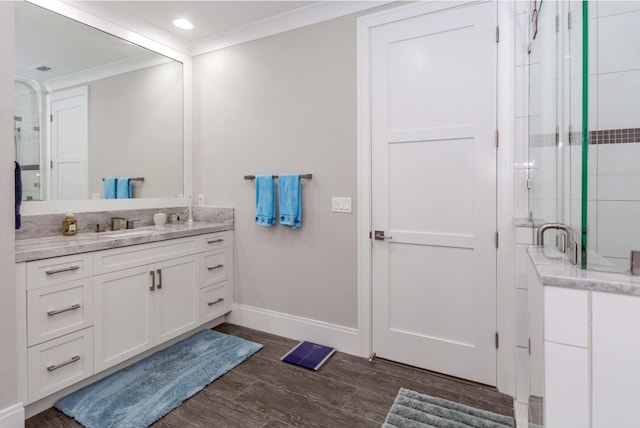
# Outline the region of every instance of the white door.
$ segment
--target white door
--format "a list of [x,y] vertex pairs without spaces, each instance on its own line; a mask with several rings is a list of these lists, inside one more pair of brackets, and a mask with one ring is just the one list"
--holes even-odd
[[80,87],[69,90],[54,93],[49,96],[49,106],[51,126],[50,130],[51,158],[51,196],[53,200],[89,200],[88,178],[88,87]]
[[381,357],[491,385],[496,385],[496,252],[495,243],[496,221],[496,14],[495,3],[491,2],[439,11],[376,27],[371,30],[372,229],[384,232],[385,240],[372,240],[372,351]]

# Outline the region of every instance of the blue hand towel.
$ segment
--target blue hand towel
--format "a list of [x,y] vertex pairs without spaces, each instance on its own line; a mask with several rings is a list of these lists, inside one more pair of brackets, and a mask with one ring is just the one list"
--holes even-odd
[[285,175],[280,175],[278,179],[279,204],[280,220],[280,224],[297,228],[301,227],[302,205],[301,184],[299,175],[294,175],[289,174]]
[[15,193],[15,229],[17,230],[21,228],[21,217],[20,210],[22,199],[22,191],[21,168],[17,161],[15,163],[14,179]]
[[132,198],[132,193],[131,180],[127,177],[121,177],[117,179],[116,192],[116,199],[125,199]]
[[256,190],[256,215],[255,220],[257,225],[268,227],[272,226],[275,222],[275,209],[274,180],[272,175],[258,175],[255,180]]
[[104,178],[104,199],[115,199],[116,197],[116,189],[117,179],[113,177],[108,177]]

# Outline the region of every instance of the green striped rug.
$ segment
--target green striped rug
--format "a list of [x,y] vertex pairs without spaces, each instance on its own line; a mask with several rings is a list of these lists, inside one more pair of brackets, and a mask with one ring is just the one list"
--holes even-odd
[[421,428],[432,427],[455,428],[491,428],[516,427],[514,418],[475,408],[447,400],[429,396],[406,389],[401,388],[386,418],[383,428]]

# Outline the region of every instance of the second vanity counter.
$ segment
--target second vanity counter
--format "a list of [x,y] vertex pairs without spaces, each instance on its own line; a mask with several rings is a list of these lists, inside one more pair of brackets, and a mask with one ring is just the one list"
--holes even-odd
[[640,276],[632,276],[628,274],[614,273],[585,270],[571,264],[561,252],[554,248],[549,247],[531,246],[528,250],[532,263],[535,268],[541,283],[545,286],[550,286],[584,290],[598,291],[611,293],[640,296]]
[[74,236],[67,237],[63,236],[53,236],[22,239],[16,240],[15,246],[16,250],[15,257],[16,263],[103,250],[180,238],[225,231],[234,229],[232,223],[195,222],[191,224],[168,224],[161,226],[148,226],[132,229],[94,233],[80,233]]

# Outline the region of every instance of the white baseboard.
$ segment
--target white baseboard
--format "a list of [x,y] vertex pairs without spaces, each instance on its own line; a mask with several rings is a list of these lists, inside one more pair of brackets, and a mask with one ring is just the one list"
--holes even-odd
[[22,403],[18,403],[10,407],[0,410],[0,428],[24,428],[25,420],[25,414],[24,407]]
[[351,328],[293,315],[241,304],[234,303],[231,311],[227,316],[227,322],[277,335],[299,340],[306,340],[335,348],[339,351],[361,356],[360,339],[357,329]]

